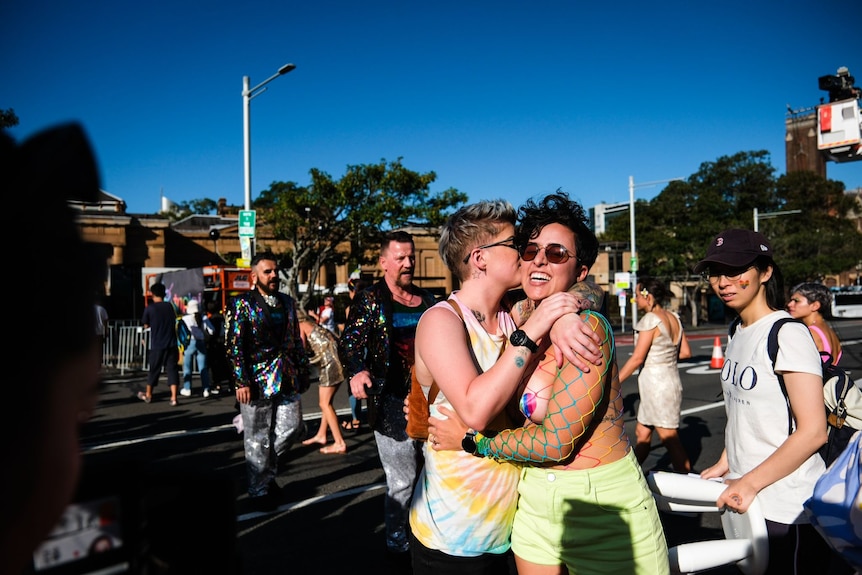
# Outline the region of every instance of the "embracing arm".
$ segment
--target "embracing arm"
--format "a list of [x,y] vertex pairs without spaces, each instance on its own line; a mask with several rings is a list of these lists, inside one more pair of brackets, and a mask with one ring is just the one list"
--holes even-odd
[[[605,293],[595,284],[586,280],[574,284],[566,293],[572,298],[577,308],[577,312],[560,318],[551,329],[549,336],[554,345],[553,351],[558,367],[562,367],[564,361],[572,362],[576,367],[588,372],[591,364],[601,364],[600,341],[593,331],[580,320],[577,313],[587,310],[600,311]],[[521,299],[512,306],[512,316],[518,326],[522,325],[537,307],[531,299]]]
[[[534,354],[525,347],[508,344],[493,366],[480,374],[474,364],[464,333],[464,324],[456,314],[442,306],[427,310],[423,315],[417,327],[415,344],[416,354],[415,372],[421,384],[428,386],[432,378],[463,420],[469,425],[477,429],[484,429],[507,405],[530,365],[535,359]],[[533,313],[522,328],[533,341],[539,340],[546,335],[554,321],[564,315],[572,313],[575,309],[572,299],[555,295],[545,300],[540,308]]]

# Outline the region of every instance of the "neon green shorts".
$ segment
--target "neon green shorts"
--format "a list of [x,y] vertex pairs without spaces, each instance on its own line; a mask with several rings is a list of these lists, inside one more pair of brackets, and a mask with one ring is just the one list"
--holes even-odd
[[551,469],[526,467],[522,472],[519,488],[520,497],[512,534],[512,549],[519,558],[541,565],[566,565],[572,574],[667,574],[669,570],[666,542],[655,503],[640,467],[631,451],[623,459],[594,469],[564,471]]

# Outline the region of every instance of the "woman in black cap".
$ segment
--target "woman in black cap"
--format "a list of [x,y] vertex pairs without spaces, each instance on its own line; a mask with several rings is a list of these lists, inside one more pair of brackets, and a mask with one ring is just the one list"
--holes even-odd
[[[704,479],[723,477],[728,487],[717,500],[717,506],[741,513],[746,512],[756,497],[766,519],[769,538],[769,564],[766,574],[821,573],[829,561],[830,552],[824,541],[809,523],[803,511],[803,503],[812,495],[815,483],[825,470],[825,464],[817,452],[826,440],[826,429],[820,356],[804,324],[792,322],[782,326],[778,333],[778,353],[774,365],[767,352],[767,338],[775,321],[790,317],[785,308],[782,278],[768,240],[759,232],[732,228],[720,233],[709,246],[705,258],[695,266],[722,302],[739,314],[740,322],[730,335],[720,376],[727,415],[725,449],[718,462],[700,473]],[[782,375],[786,392],[782,388],[777,372]]]

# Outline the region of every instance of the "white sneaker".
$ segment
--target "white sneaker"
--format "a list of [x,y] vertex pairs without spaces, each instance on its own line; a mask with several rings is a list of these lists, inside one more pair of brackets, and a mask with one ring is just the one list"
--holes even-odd
[[203,396],[204,398],[208,398],[210,395],[210,390],[207,389],[203,391]]
[[190,397],[191,395],[191,390],[189,389],[184,388],[180,390],[180,395],[186,397]]

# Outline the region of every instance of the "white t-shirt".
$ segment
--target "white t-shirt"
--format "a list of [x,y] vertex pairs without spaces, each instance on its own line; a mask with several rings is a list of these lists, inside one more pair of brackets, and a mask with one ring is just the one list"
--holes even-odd
[[[731,476],[743,475],[758,465],[774,452],[788,438],[788,411],[786,402],[767,351],[768,334],[774,322],[780,318],[790,316],[786,311],[776,311],[746,327],[740,325],[728,343],[725,360],[721,373],[721,381],[727,414],[726,447]],[[824,462],[816,452],[792,473],[762,490],[758,495],[765,518],[782,524],[809,523],[803,513],[803,502],[812,495],[815,483],[825,470]],[[806,326],[800,323],[789,323],[782,326],[778,333],[778,352],[775,364],[775,371],[822,374],[821,361],[812,337]]]

